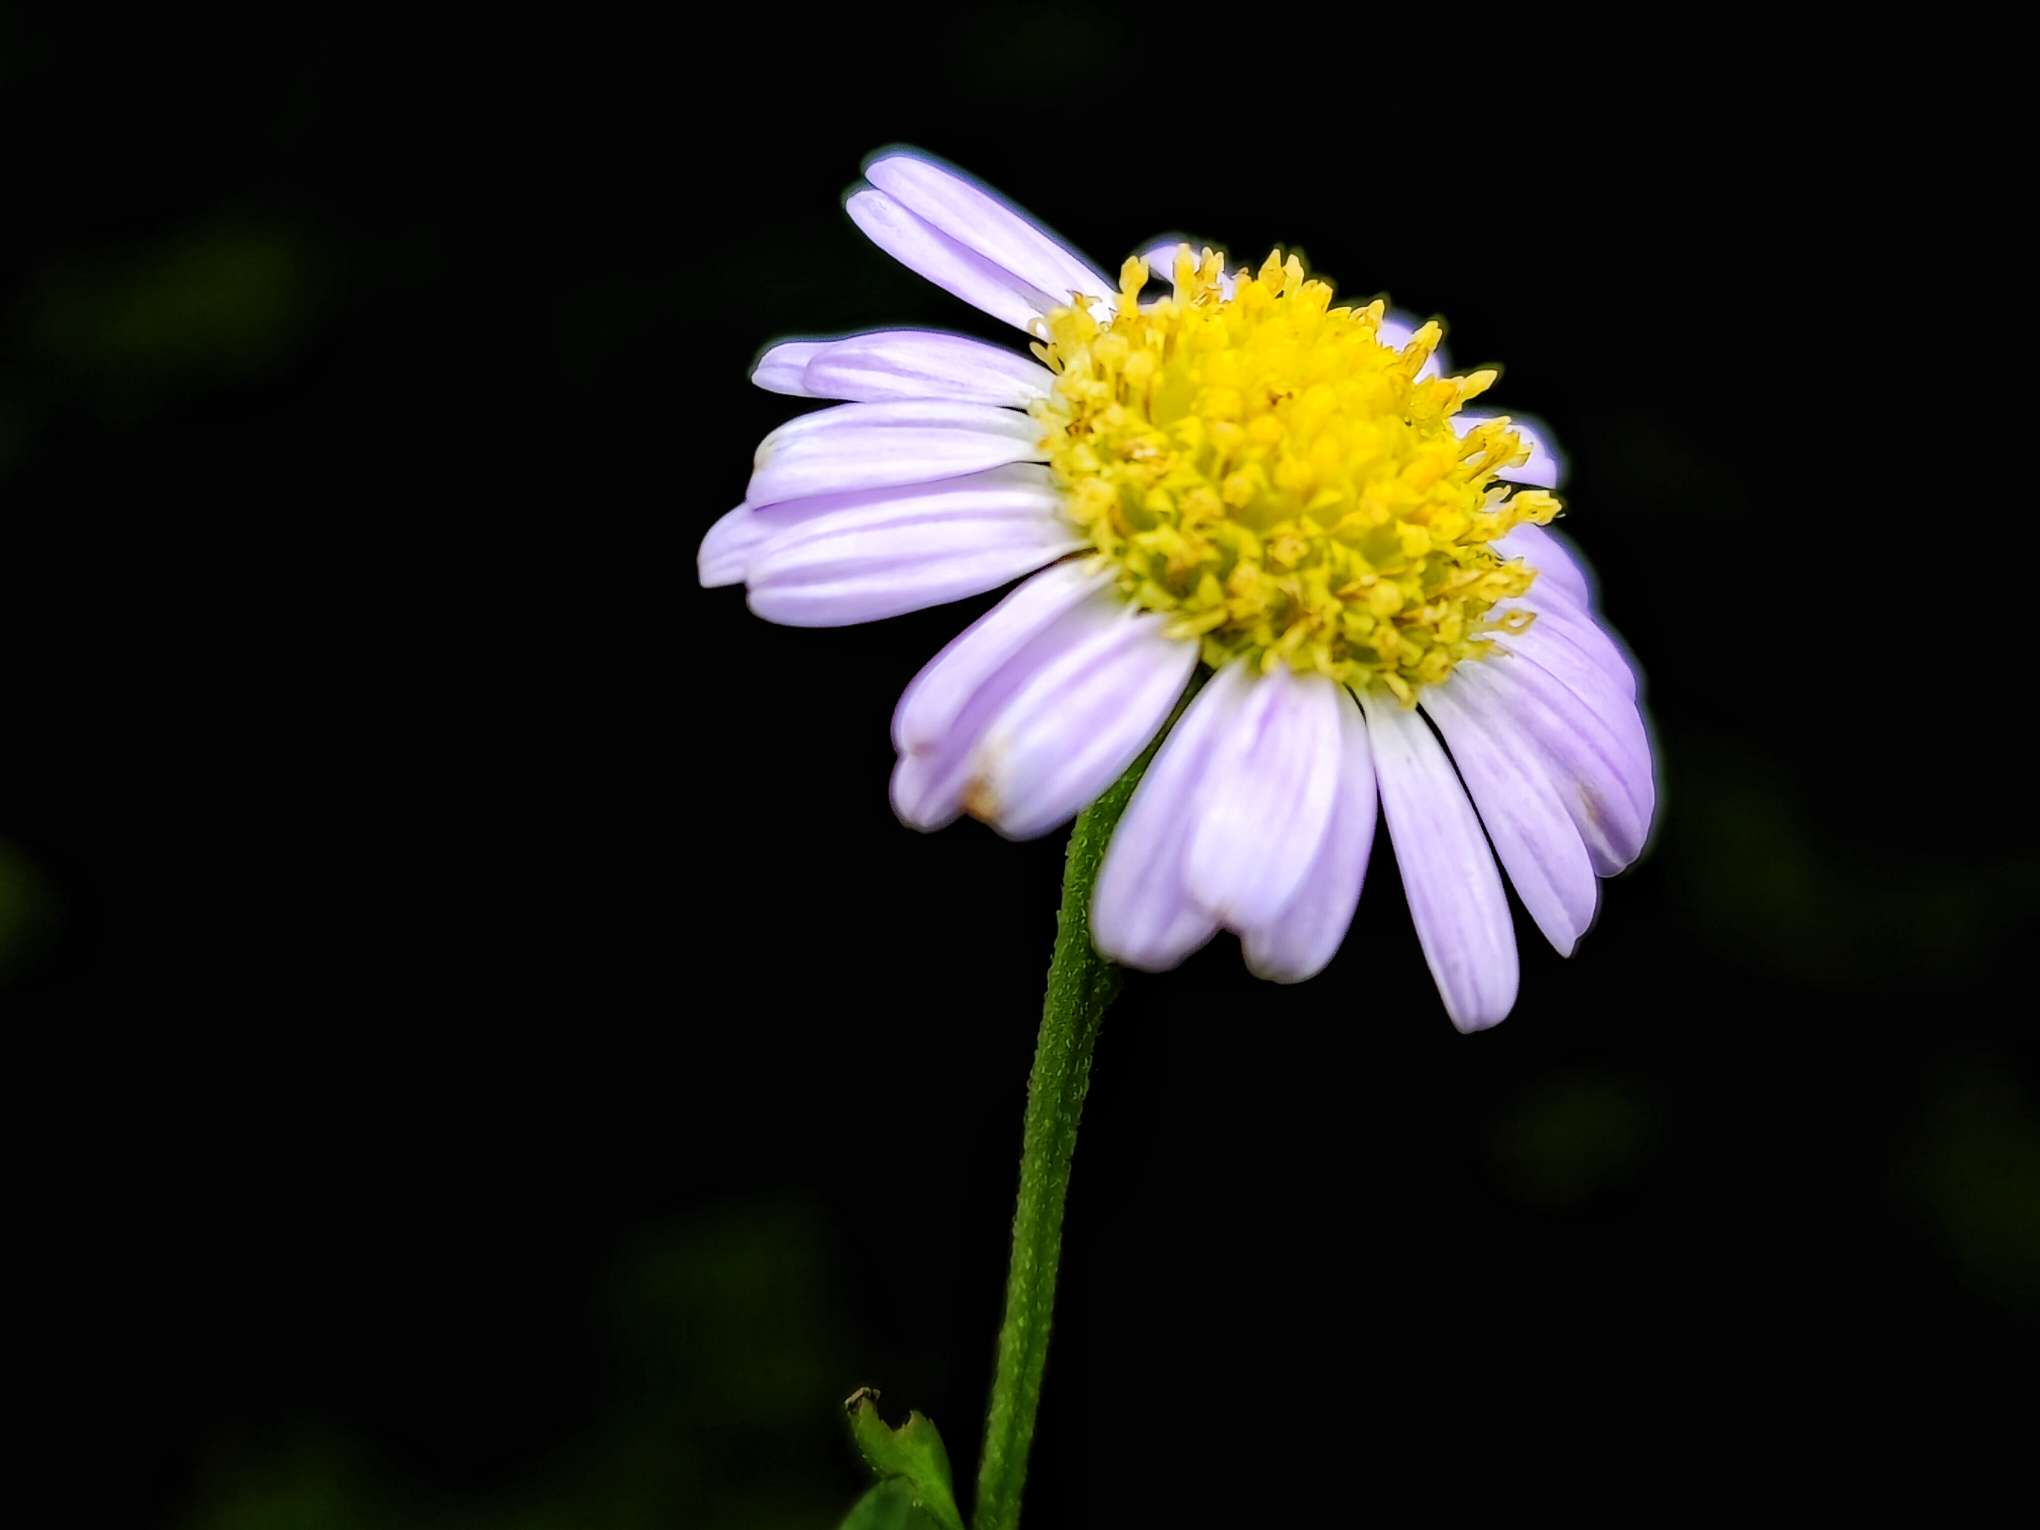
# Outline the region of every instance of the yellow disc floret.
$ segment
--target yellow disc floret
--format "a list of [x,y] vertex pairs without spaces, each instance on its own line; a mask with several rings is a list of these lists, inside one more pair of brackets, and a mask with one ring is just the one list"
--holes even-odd
[[1084,303],[1050,312],[1037,352],[1058,376],[1051,397],[1034,407],[1070,516],[1118,571],[1119,590],[1138,606],[1168,615],[1172,634],[1199,637],[1213,667],[1243,656],[1270,670],[1279,662],[1359,687],[1380,684],[1406,704],[1462,661],[1491,653],[1493,634],[1527,625],[1528,612],[1492,613],[1495,603],[1526,592],[1535,572],[1490,545],[1519,523],[1547,523],[1560,507],[1550,494],[1495,483],[1495,471],[1527,460],[1527,447],[1503,418],[1457,434],[1450,417],[1494,380],[1495,372],[1418,379],[1441,334],[1431,322],[1398,350],[1380,338],[1383,304],[1334,308],[1330,284],[1307,278],[1298,258],[1272,253],[1256,275],[1240,272],[1228,297],[1218,255],[1177,251],[1174,296],[1141,306],[1146,264],[1129,259],[1109,322]]

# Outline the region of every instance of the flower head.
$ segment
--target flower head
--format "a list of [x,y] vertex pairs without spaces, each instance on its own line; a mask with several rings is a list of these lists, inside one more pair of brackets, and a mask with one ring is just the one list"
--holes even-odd
[[797,625],[836,625],[894,615],[1028,579],[938,655],[908,687],[895,714],[893,804],[908,825],[933,830],[967,812],[1018,838],[1065,823],[1123,772],[1164,725],[1200,664],[1214,672],[1163,743],[1114,835],[1095,889],[1092,928],[1101,951],[1130,966],[1167,968],[1228,927],[1258,974],[1290,982],[1319,972],[1344,940],[1364,878],[1380,803],[1424,953],[1455,1024],[1475,1030],[1504,1018],[1517,993],[1517,951],[1496,857],[1543,934],[1568,955],[1594,918],[1599,882],[1641,853],[1655,807],[1651,754],[1629,662],[1599,621],[1584,570],[1546,526],[1559,511],[1557,457],[1532,426],[1463,410],[1496,376],[1447,372],[1437,323],[1414,324],[1377,302],[1346,306],[1292,254],[1232,272],[1218,252],[1165,242],[1108,279],[1006,203],[927,157],[896,152],[873,159],[847,210],[880,247],[948,291],[1029,333],[1033,358],[955,334],[902,330],[777,345],[760,358],[753,380],[777,392],[848,401],[789,421],[761,444],[745,502],[710,528],[699,557],[704,584],[744,583],[756,614]]
[[1333,307],[1331,285],[1307,278],[1299,258],[1271,253],[1257,274],[1227,279],[1217,253],[1174,252],[1174,297],[1139,305],[1149,268],[1136,256],[1122,270],[1120,303],[1104,324],[1076,305],[1051,311],[1042,353],[1057,375],[1050,398],[1035,407],[1068,516],[1117,568],[1115,587],[1130,603],[1170,615],[1169,635],[1202,638],[1203,658],[1215,668],[1241,657],[1265,671],[1277,662],[1363,689],[1378,683],[1403,701],[1489,648],[1492,632],[1527,626],[1527,612],[1489,618],[1497,603],[1528,591],[1535,572],[1493,545],[1519,524],[1549,521],[1558,502],[1536,490],[1511,495],[1495,474],[1528,454],[1506,419],[1455,430],[1458,407],[1494,381],[1492,370],[1452,379],[1428,371],[1441,331],[1431,322],[1397,345],[1384,335],[1385,306]]

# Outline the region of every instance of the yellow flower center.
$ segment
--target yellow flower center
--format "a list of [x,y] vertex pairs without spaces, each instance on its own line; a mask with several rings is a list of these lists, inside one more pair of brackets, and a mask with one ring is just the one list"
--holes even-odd
[[1204,659],[1215,667],[1241,656],[1362,686],[1380,684],[1411,705],[1420,686],[1442,680],[1458,662],[1491,653],[1493,633],[1527,626],[1528,612],[1491,613],[1496,603],[1527,591],[1535,572],[1490,545],[1518,523],[1547,523],[1560,507],[1550,494],[1495,483],[1496,470],[1527,461],[1528,449],[1504,417],[1458,435],[1450,417],[1496,378],[1494,371],[1418,380],[1441,332],[1429,322],[1399,351],[1380,339],[1383,305],[1332,307],[1332,288],[1277,251],[1224,297],[1219,256],[1177,251],[1174,297],[1140,306],[1148,268],[1137,258],[1125,263],[1117,307],[1103,323],[1083,304],[1050,312],[1037,353],[1058,376],[1051,396],[1034,408],[1070,516],[1117,571],[1120,592],[1141,607],[1170,615],[1173,635],[1201,637]]

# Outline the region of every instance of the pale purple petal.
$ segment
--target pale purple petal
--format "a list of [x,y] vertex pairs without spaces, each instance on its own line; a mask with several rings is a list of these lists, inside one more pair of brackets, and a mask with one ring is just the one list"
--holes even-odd
[[844,205],[854,224],[880,248],[914,272],[971,305],[1007,323],[1026,329],[1042,314],[1056,305],[1054,299],[935,229],[881,191],[866,189],[852,194]]
[[1498,609],[1524,608],[1535,612],[1535,619],[1525,632],[1499,635],[1496,639],[1505,649],[1530,654],[1556,671],[1560,665],[1585,664],[1624,697],[1634,699],[1638,690],[1638,679],[1631,662],[1610,633],[1595,620],[1563,597],[1538,599],[1535,589],[1528,598],[1499,603]]
[[1049,468],[1037,463],[1011,463],[977,473],[925,483],[816,495],[745,508],[751,513],[740,522],[726,516],[746,570],[772,545],[794,543],[807,536],[854,529],[876,530],[888,526],[945,518],[1007,519],[1029,516],[1053,520],[1061,516],[1062,499]]
[[1339,787],[1331,820],[1315,859],[1288,905],[1263,925],[1247,930],[1241,939],[1246,962],[1255,975],[1278,982],[1298,982],[1315,975],[1329,963],[1347,934],[1360,896],[1375,831],[1378,793],[1365,721],[1350,692],[1339,686],[1337,701],[1341,734]]
[[864,171],[870,183],[938,232],[1019,279],[1058,305],[1066,305],[1074,293],[1093,298],[1110,297],[1118,286],[1036,224],[1032,219],[953,171],[914,154],[891,154],[872,161]]
[[836,538],[853,533],[885,534],[928,523],[943,522],[995,530],[998,523],[1023,522],[1049,527],[1059,536],[1078,534],[1063,513],[1063,498],[1048,470],[1039,464],[1017,462],[970,474],[926,482],[825,494],[752,507],[752,522],[765,536],[749,553],[753,572],[778,560],[778,555],[818,539]]
[[816,532],[809,526],[793,539],[775,539],[753,557],[747,583],[749,609],[764,619],[795,626],[837,626],[872,621],[991,590],[1087,544],[1067,526],[1033,515],[1004,517],[957,516],[866,528]]
[[1237,929],[1263,926],[1290,901],[1321,847],[1336,797],[1340,763],[1339,685],[1322,675],[1297,676],[1285,665],[1250,681],[1247,698],[1215,745],[1185,853],[1183,872],[1189,894],[1223,924]]
[[908,827],[929,833],[944,827],[962,816],[962,797],[970,782],[966,759],[940,752],[898,755],[889,785],[890,801],[899,820]]
[[1583,609],[1591,609],[1593,601],[1593,583],[1584,561],[1566,538],[1545,527],[1524,522],[1490,545],[1505,558],[1519,558],[1538,573],[1533,588],[1541,595],[1557,589]]
[[896,751],[911,753],[932,751],[947,737],[971,699],[1032,640],[1084,598],[1101,592],[1114,576],[1111,567],[1097,560],[1073,559],[1057,564],[1028,580],[956,638],[918,673],[902,693],[893,717],[892,738]]
[[1465,663],[1454,671],[1454,686],[1463,689],[1467,705],[1481,707],[1495,731],[1534,747],[1550,768],[1554,782],[1601,875],[1609,875],[1633,861],[1645,844],[1655,799],[1649,744],[1641,724],[1620,734],[1583,701],[1533,661],[1507,654],[1488,660]]
[[719,518],[704,536],[698,552],[698,573],[701,586],[710,588],[739,583],[744,579],[751,555],[770,535],[769,528],[760,525],[750,504],[741,504]]
[[[1559,692],[1591,713],[1620,743],[1626,756],[1649,762],[1652,753],[1642,711],[1628,685],[1627,669],[1615,673],[1560,639],[1558,628],[1547,626],[1540,637],[1535,625],[1529,632],[1507,639],[1502,652],[1487,662],[1503,666],[1504,674],[1539,669],[1560,687]],[[1648,776],[1636,797],[1647,821],[1649,816],[1650,794]]]
[[895,812],[910,826],[926,830],[942,827],[962,814],[965,797],[977,780],[974,764],[978,743],[987,729],[1034,677],[1123,618],[1125,604],[1094,578],[1073,579],[1066,570],[1082,570],[1081,560],[1036,575],[954,644],[911,685],[899,708],[910,720],[894,730],[912,743],[901,751],[891,783]]
[[1165,617],[1124,607],[1109,627],[1039,671],[988,726],[972,757],[973,786],[966,794],[966,807],[1011,839],[1029,839],[1070,820],[1125,771],[1166,720],[1198,659],[1197,641],[1164,637]]
[[1055,376],[1028,356],[976,339],[933,331],[897,330],[850,337],[823,345],[805,367],[804,387],[812,396],[861,401],[936,399],[1022,408],[1051,392]]
[[1048,467],[1035,463],[1009,463],[974,473],[925,482],[820,494],[753,507],[753,523],[771,547],[791,546],[810,537],[854,530],[874,530],[929,520],[1030,518],[1062,522],[1063,498]]
[[[1379,342],[1398,352],[1406,347],[1426,321],[1403,311],[1390,309],[1384,314],[1378,329]],[[1446,353],[1442,341],[1416,373],[1417,380],[1426,380],[1441,375],[1446,369]]]
[[1496,476],[1502,480],[1555,489],[1563,477],[1564,464],[1547,430],[1524,417],[1487,414],[1456,414],[1448,421],[1457,433],[1464,436],[1477,426],[1501,418],[1508,418],[1511,430],[1529,450],[1528,460],[1520,465],[1497,469]]
[[965,598],[1000,587],[1083,545],[1078,540],[1051,541],[1040,528],[1013,526],[994,539],[975,536],[965,545],[954,527],[926,527],[910,539],[887,539],[884,553],[863,545],[823,562],[833,549],[823,545],[800,549],[814,561],[810,567],[775,567],[767,577],[754,573],[747,587],[747,605],[756,616],[787,626],[828,627],[861,624]]
[[755,505],[869,488],[898,486],[963,475],[1007,463],[1043,460],[1040,426],[1023,413],[984,404],[923,400],[841,404],[792,419],[771,432],[758,447],[746,500]]
[[1095,889],[1092,907],[1092,933],[1097,949],[1112,960],[1147,971],[1175,966],[1214,935],[1219,921],[1189,898],[1181,873],[1184,851],[1215,746],[1232,725],[1251,679],[1245,661],[1236,661],[1217,672],[1177,722],[1137,786],[1106,853]]
[[813,393],[805,384],[804,375],[808,363],[826,347],[827,341],[789,341],[772,346],[758,359],[751,372],[751,381],[760,388],[779,394],[802,397],[828,396]]
[[1422,705],[1439,729],[1493,844],[1494,850],[1533,921],[1562,955],[1570,955],[1591,924],[1598,906],[1599,886],[1589,855],[1548,773],[1525,763],[1517,740],[1494,733],[1480,705],[1467,705],[1454,681],[1456,676],[1422,691]]
[[[1631,688],[1634,681],[1625,667],[1612,672],[1560,639],[1558,630],[1542,617],[1527,633],[1506,640],[1505,653],[1487,662],[1494,672],[1532,686],[1554,707],[1562,705],[1591,717],[1596,736],[1610,741],[1621,764],[1623,781],[1646,839],[1655,809],[1654,751],[1644,716]],[[1606,839],[1607,855],[1594,851],[1597,870],[1609,875],[1641,853],[1617,837]]]
[[1393,699],[1371,693],[1360,697],[1369,726],[1385,817],[1420,945],[1453,1024],[1464,1033],[1490,1027],[1506,1017],[1517,995],[1519,967],[1510,915],[1501,880],[1475,812],[1445,752],[1419,712],[1401,709]]

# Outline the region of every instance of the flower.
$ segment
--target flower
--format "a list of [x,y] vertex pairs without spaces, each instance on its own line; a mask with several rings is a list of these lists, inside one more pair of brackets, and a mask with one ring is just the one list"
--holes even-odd
[[[967,597],[1031,575],[916,676],[894,714],[894,808],[907,825],[930,831],[968,813],[1019,839],[1066,823],[1125,771],[1164,726],[1201,663],[1214,672],[1163,742],[1115,831],[1093,892],[1093,940],[1113,960],[1149,970],[1171,967],[1227,927],[1257,975],[1292,982],[1320,972],[1345,938],[1365,876],[1380,802],[1422,950],[1453,1022],[1467,1032],[1498,1023],[1515,1002],[1519,962],[1497,858],[1542,934],[1569,955],[1596,915],[1599,884],[1642,852],[1655,808],[1653,762],[1632,666],[1598,618],[1586,569],[1551,531],[1560,460],[1540,432],[1510,417],[1461,411],[1496,375],[1446,373],[1437,323],[1414,324],[1374,304],[1341,307],[1293,254],[1230,273],[1218,252],[1167,241],[1126,262],[1115,283],[1003,200],[924,155],[892,151],[872,159],[846,207],[857,227],[917,274],[1033,337],[1032,357],[950,333],[899,329],[770,347],[752,373],[770,391],[842,402],[788,421],[760,445],[745,501],[713,525],[699,551],[703,585],[745,583],[751,610],[772,621],[817,627],[862,622]],[[1151,280],[1174,292],[1143,301]]]

